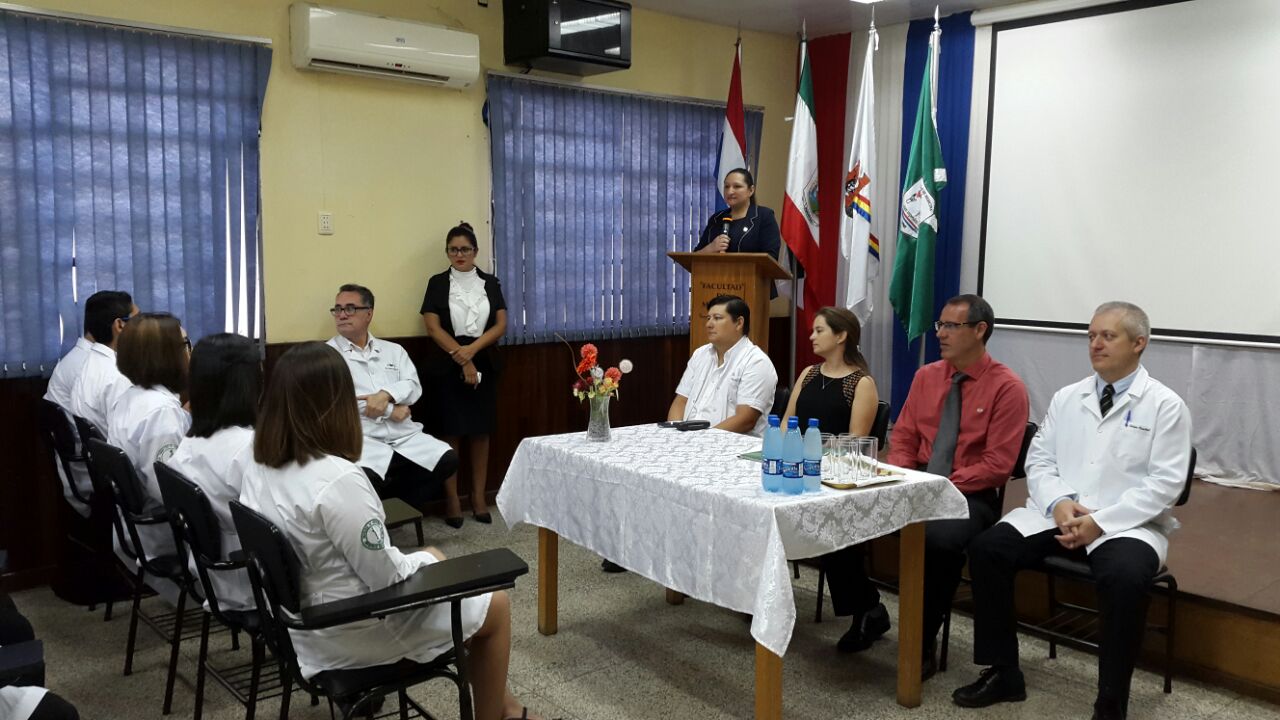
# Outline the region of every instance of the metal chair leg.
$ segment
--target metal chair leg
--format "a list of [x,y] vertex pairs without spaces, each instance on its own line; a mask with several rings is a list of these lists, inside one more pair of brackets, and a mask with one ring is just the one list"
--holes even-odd
[[407,692],[403,688],[398,691],[399,711],[400,720],[408,720],[409,716],[408,713],[408,701]]
[[256,709],[257,697],[259,690],[261,671],[264,660],[263,640],[258,637],[251,637],[252,665],[245,720],[254,720]]
[[240,632],[238,628],[232,628],[231,649],[234,651],[240,651]]
[[470,684],[467,651],[462,634],[461,611],[461,599],[455,599],[450,602],[451,610],[451,622],[456,658],[456,680],[459,690],[460,712],[460,720],[474,720],[474,713],[470,691]]
[[415,529],[417,542],[419,547],[425,546],[425,539],[422,521],[420,518],[414,521],[414,525]]
[[291,699],[293,679],[288,669],[283,662],[278,662],[281,681],[281,700],[279,714],[280,720],[287,720],[289,716],[290,699]]
[[210,612],[204,612],[202,620],[200,641],[197,665],[197,678],[195,694],[193,720],[201,720],[202,714],[208,650],[208,641],[210,630],[211,616]]
[[[1056,612],[1057,608],[1056,591],[1056,584],[1054,576],[1051,573],[1046,576],[1048,581],[1048,591],[1049,613],[1051,619]],[[1055,638],[1049,637],[1049,659],[1056,659],[1057,655],[1057,643]]]
[[825,570],[820,566],[818,571],[817,598],[814,623],[822,623],[825,583]]
[[181,636],[186,604],[187,592],[184,587],[179,594],[172,637],[170,643],[170,655],[162,713],[167,716],[171,712],[173,692],[181,640]]
[[1166,652],[1164,672],[1164,693],[1170,694],[1172,690],[1172,668],[1174,653],[1174,637],[1175,625],[1177,584],[1176,579],[1171,576],[1168,579],[1168,599],[1167,603],[1168,611],[1168,619],[1166,633]]
[[[134,593],[126,650],[126,660],[123,674],[127,676],[132,674],[132,663],[136,640],[136,636],[145,572],[140,566],[135,580]],[[111,604],[108,604],[108,613],[110,613]]]
[[952,617],[952,608],[949,604],[945,616],[942,631],[942,640],[939,659],[938,668],[940,672],[946,672],[949,647],[949,640]]
[[107,601],[105,605],[104,622],[109,622],[112,618],[114,601]]

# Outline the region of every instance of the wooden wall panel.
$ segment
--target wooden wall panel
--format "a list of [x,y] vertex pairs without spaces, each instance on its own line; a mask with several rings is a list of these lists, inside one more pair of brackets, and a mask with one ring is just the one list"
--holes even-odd
[[38,401],[45,392],[47,381],[39,378],[0,379],[0,435],[3,439],[4,464],[0,472],[0,548],[7,551],[7,569],[0,577],[0,589],[10,590],[50,583],[57,562],[63,533],[59,510],[63,501],[59,483],[38,433]]

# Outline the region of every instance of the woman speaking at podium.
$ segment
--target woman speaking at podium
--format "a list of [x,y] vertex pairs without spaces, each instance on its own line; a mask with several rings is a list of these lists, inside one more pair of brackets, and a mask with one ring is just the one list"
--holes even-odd
[[773,211],[756,203],[754,178],[746,168],[737,168],[725,175],[723,193],[728,209],[714,214],[708,221],[694,252],[705,253],[746,252],[767,253],[777,259],[781,242],[779,228]]

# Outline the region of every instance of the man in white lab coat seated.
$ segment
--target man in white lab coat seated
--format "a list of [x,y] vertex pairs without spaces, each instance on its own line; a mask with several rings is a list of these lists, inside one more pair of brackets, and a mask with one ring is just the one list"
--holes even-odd
[[373,337],[369,330],[374,312],[375,297],[365,286],[347,284],[340,288],[331,311],[338,334],[328,341],[343,357],[352,373],[365,440],[359,464],[377,472],[385,481],[376,489],[381,497],[399,497],[418,509],[443,494],[443,482],[457,470],[458,456],[447,444],[423,432],[423,426],[410,418],[410,406],[421,397],[422,389],[416,368],[401,345]]
[[[133,309],[133,303],[128,293],[116,291],[100,291],[90,296],[85,303],[83,333],[68,352],[57,363],[50,378],[44,399],[54,403],[67,412],[70,421],[72,391],[90,357],[94,353],[95,329],[105,337],[113,336],[112,327],[118,317],[119,308]],[[87,499],[92,496],[92,488],[86,465],[82,462],[70,463],[72,478],[65,477],[61,462],[55,464],[63,486],[64,496],[69,504],[81,515],[87,517],[90,511],[89,506],[77,500],[71,489],[72,482],[80,496]],[[79,435],[73,432],[79,454]]]
[[969,550],[975,609],[974,663],[989,666],[977,681],[955,691],[953,701],[963,707],[985,707],[997,702],[1025,700],[1025,686],[1018,662],[1013,576],[1051,553],[1086,558],[1096,579],[1101,623],[1098,690],[1092,717],[1098,720],[1126,717],[1130,680],[1143,636],[1150,582],[1166,561],[1169,533],[1178,526],[1170,512],[1183,489],[1190,460],[1192,419],[1182,398],[1150,376],[1139,360],[1149,340],[1150,324],[1145,311],[1127,302],[1107,302],[1097,309],[1089,326],[1089,350],[1094,374],[1055,393],[1026,461],[1029,500],[975,540]]
[[714,427],[761,438],[767,423],[767,415],[775,400],[777,374],[770,357],[749,339],[750,311],[745,301],[734,295],[720,295],[708,302],[705,321],[709,343],[693,351],[668,413],[668,421],[706,420]]
[[[140,311],[127,292],[104,292],[93,295],[86,303],[86,331],[93,334],[94,340],[81,369],[71,388],[68,409],[72,414],[87,419],[105,433],[108,426],[108,417],[117,400],[133,384],[117,369],[116,350],[117,341],[127,322]],[[89,306],[98,297],[98,304]]]

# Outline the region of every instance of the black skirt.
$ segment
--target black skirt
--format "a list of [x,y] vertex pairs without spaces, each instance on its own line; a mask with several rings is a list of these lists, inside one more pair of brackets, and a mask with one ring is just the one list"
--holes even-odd
[[[429,369],[423,376],[423,402],[426,406],[423,420],[426,431],[435,437],[488,435],[494,432],[499,366],[495,359],[495,348],[490,347],[480,352],[472,361],[481,375],[480,385],[468,385],[463,378],[462,368],[442,351],[436,362],[429,363]],[[475,338],[457,337],[457,341],[463,345],[473,343]]]

